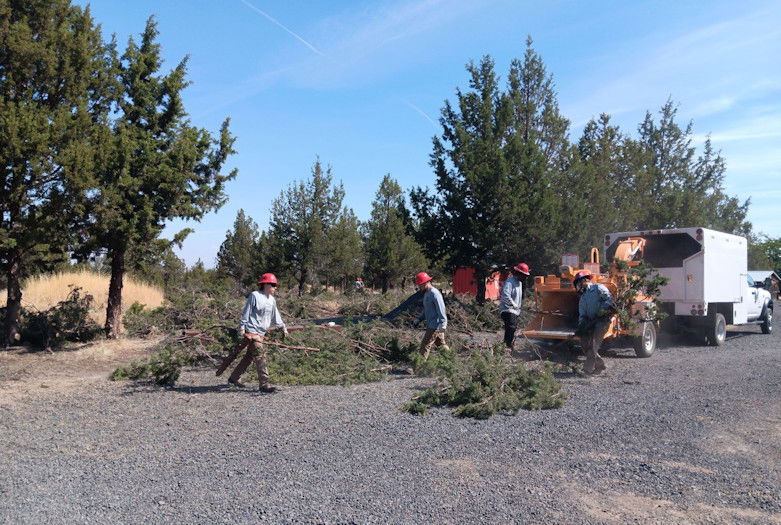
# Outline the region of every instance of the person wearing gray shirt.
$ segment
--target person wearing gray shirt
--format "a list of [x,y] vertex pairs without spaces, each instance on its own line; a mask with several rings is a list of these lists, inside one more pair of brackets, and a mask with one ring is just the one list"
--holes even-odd
[[517,328],[522,305],[523,295],[523,282],[530,273],[529,266],[525,263],[519,263],[512,268],[512,275],[504,282],[500,296],[499,311],[504,324],[504,334],[505,356],[509,356],[514,349],[515,335]]
[[441,292],[433,286],[431,277],[425,272],[421,272],[417,274],[415,282],[420,291],[424,292],[423,301],[423,310],[415,323],[426,321],[426,332],[420,345],[419,350],[423,357],[424,362],[428,359],[432,347],[436,346],[446,350],[449,349],[445,342],[444,335],[447,325],[447,316],[444,301]]
[[238,356],[244,348],[248,348],[247,352],[232,373],[228,381],[236,386],[245,387],[239,380],[250,364],[254,360],[258,374],[259,382],[259,391],[263,393],[273,393],[277,388],[270,385],[268,372],[266,351],[262,343],[265,335],[270,328],[281,328],[286,335],[288,332],[278,310],[274,296],[278,283],[276,276],[270,273],[264,273],[259,280],[260,290],[252,292],[248,298],[243,310],[239,328],[242,340],[238,347],[225,359],[216,372],[217,376],[221,375]]

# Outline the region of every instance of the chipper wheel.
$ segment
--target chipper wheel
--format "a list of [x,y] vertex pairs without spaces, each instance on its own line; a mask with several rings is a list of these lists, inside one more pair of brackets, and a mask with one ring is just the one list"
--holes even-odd
[[651,356],[656,349],[657,341],[657,331],[656,326],[653,322],[647,321],[642,323],[641,331],[641,335],[633,337],[633,346],[637,357],[646,358]]

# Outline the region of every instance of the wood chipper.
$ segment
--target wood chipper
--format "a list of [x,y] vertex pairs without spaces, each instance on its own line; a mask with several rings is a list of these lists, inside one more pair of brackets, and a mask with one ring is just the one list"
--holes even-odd
[[[534,277],[534,293],[535,305],[534,316],[523,332],[529,338],[561,340],[580,340],[575,334],[578,320],[579,296],[573,284],[574,275],[581,269],[589,270],[593,274],[592,281],[606,286],[615,299],[618,294],[620,285],[627,281],[627,273],[619,270],[618,265],[615,261],[610,265],[608,273],[601,273],[598,248],[592,248],[589,262],[580,265],[577,255],[563,255],[560,268],[560,277],[552,275]],[[648,357],[656,350],[657,326],[655,322],[647,320],[647,311],[653,301],[649,298],[638,295],[631,309],[629,326],[624,326],[618,313],[612,316],[610,326],[604,339],[631,338],[637,357]],[[614,260],[624,261],[631,267],[638,265],[645,245],[645,240],[638,237],[623,239],[616,250]]]

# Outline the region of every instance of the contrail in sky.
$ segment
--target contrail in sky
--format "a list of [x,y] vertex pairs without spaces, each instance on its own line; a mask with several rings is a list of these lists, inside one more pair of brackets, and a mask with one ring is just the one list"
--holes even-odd
[[301,42],[305,45],[311,50],[317,54],[321,56],[327,56],[320,51],[307,41],[303,38],[291,30],[271,16],[262,10],[258,8],[246,0],[239,0],[248,7],[261,15],[281,28]]
[[407,100],[403,100],[405,104],[428,120],[436,131],[438,129],[437,124],[431,117],[418,107]]

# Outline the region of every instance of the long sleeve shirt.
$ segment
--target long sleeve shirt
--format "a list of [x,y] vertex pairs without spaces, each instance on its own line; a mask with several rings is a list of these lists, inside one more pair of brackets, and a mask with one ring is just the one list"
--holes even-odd
[[418,318],[418,321],[426,321],[427,328],[445,331],[447,326],[447,319],[444,301],[441,292],[436,288],[433,287],[423,295],[423,310]]
[[612,296],[607,288],[603,284],[597,283],[590,283],[587,288],[581,296],[579,300],[579,323],[588,322],[597,318],[600,311],[612,307],[614,303]]
[[268,296],[258,291],[254,291],[249,296],[243,310],[241,319],[240,326],[245,332],[263,335],[272,327],[285,327],[283,322],[274,297],[270,295]]
[[504,282],[500,297],[499,312],[508,312],[516,315],[520,315],[520,311],[522,304],[522,283],[515,276],[511,276]]

